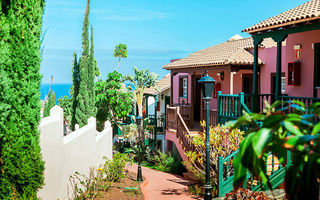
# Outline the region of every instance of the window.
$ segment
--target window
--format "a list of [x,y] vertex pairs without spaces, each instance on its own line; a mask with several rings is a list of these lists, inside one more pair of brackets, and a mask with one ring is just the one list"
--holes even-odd
[[281,81],[281,94],[285,94],[285,90],[286,80],[286,76],[285,78],[284,74],[282,74]]
[[186,77],[180,77],[179,80],[179,96],[185,98],[187,97],[188,93],[188,78]]

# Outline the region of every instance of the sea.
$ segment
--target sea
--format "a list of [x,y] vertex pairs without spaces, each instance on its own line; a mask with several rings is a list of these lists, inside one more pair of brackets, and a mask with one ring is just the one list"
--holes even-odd
[[[72,84],[51,84],[51,90],[55,92],[56,98],[56,104],[58,104],[58,99],[61,97],[66,96],[70,97],[70,93],[69,92],[71,85]],[[40,98],[41,100],[45,100],[45,97],[48,95],[50,84],[41,84],[40,89]]]

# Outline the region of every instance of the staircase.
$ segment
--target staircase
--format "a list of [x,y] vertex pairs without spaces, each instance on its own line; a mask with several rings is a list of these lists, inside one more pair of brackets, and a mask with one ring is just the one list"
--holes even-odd
[[187,125],[180,112],[180,107],[167,107],[167,120],[166,124],[167,126],[166,135],[167,139],[173,142],[174,142],[181,157],[185,162],[188,158],[185,154],[186,151],[194,151],[195,147],[192,142],[192,137],[199,133],[196,131],[190,131]]
[[[190,131],[186,123],[184,118],[188,118],[187,112],[179,107],[167,107],[166,126],[167,126],[166,135],[167,139],[174,142],[183,160],[187,160],[186,151],[197,151],[196,147],[192,142],[192,137],[198,133]],[[223,124],[231,120],[235,120],[242,115],[242,111],[244,110],[250,113],[250,111],[245,102],[250,103],[251,101],[251,96],[241,93],[238,95],[230,95],[218,93],[216,119],[209,121],[214,121],[217,123]],[[227,193],[233,191],[233,166],[233,160],[239,151],[237,150],[225,158],[219,157],[218,160],[218,196],[223,196]],[[287,165],[283,166],[279,163],[277,158],[271,154],[268,157],[266,164],[267,171],[273,188],[277,188],[283,183],[284,177],[288,167],[291,165],[291,155],[289,151],[287,153]],[[243,187],[256,191],[263,189],[261,183],[255,179],[248,172],[246,184]],[[272,95],[262,94],[258,96],[260,100],[259,109],[263,109],[264,105],[263,103],[266,99],[270,104],[272,100]],[[247,127],[242,127],[243,131],[247,129]]]

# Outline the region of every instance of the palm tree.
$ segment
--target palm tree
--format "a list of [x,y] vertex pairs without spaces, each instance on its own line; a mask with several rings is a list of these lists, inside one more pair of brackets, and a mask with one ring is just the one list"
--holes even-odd
[[118,57],[119,58],[118,63],[116,70],[117,72],[120,64],[121,58],[127,58],[127,45],[125,44],[120,44],[116,46],[114,50],[114,57]]
[[144,91],[147,87],[148,88],[155,86],[155,84],[158,78],[158,76],[156,73],[148,71],[150,70],[148,69],[144,69],[140,70],[136,67],[134,67],[134,75],[129,75],[124,77],[126,81],[128,81],[132,84],[129,87],[133,89],[135,94],[135,99],[138,105],[138,115],[141,116],[142,116],[142,103],[143,101]]

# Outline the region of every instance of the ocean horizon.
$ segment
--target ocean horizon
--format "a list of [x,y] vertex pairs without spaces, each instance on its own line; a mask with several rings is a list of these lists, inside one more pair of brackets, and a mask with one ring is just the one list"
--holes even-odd
[[[63,84],[51,84],[51,90],[55,92],[56,98],[56,104],[58,104],[58,99],[64,96],[66,96],[70,97],[70,93],[69,91],[72,84],[70,83],[65,83]],[[45,100],[45,97],[48,95],[49,91],[50,84],[46,83],[40,85],[40,98],[41,100]]]

